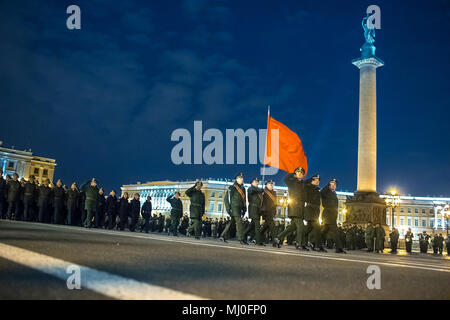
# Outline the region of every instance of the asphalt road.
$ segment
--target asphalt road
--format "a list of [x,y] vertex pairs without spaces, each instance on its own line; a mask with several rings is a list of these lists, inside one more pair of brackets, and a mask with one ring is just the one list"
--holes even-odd
[[[369,253],[361,251],[353,251],[345,255],[332,253],[300,252],[289,246],[280,249],[269,247],[244,246],[232,241],[228,245],[213,239],[196,240],[191,238],[168,236],[164,234],[149,234],[101,230],[0,220],[0,299],[172,299],[359,299],[450,299],[450,259],[446,255],[442,257],[420,254],[410,256],[403,253],[398,255]],[[68,264],[73,264],[81,267],[81,290],[68,290],[65,279],[71,275],[60,272]],[[380,289],[368,290],[367,283],[368,276],[367,268],[374,265],[380,268]]]

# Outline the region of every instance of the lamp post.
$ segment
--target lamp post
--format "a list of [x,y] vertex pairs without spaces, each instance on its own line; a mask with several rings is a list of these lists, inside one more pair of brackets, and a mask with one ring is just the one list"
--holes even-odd
[[386,205],[391,208],[391,227],[393,228],[395,227],[395,223],[394,212],[395,208],[400,206],[401,201],[400,197],[400,193],[399,195],[397,191],[398,190],[392,189],[387,193],[386,201]]
[[283,198],[279,200],[280,204],[281,205],[282,205],[284,209],[283,220],[283,221],[285,225],[286,214],[286,210],[290,202],[290,200],[286,191],[285,190]]

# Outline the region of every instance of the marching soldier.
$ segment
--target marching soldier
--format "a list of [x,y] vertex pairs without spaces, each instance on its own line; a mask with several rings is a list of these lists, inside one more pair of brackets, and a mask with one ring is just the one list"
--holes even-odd
[[36,186],[34,181],[34,177],[32,174],[29,178],[29,181],[25,183],[24,190],[24,221],[32,221],[34,218],[34,205],[36,194]]
[[369,252],[373,252],[374,250],[374,240],[375,230],[373,227],[371,222],[368,222],[368,224],[365,231],[365,239],[366,245],[368,249],[366,250]]
[[92,225],[92,218],[94,217],[96,209],[97,209],[99,193],[98,191],[97,184],[96,180],[93,178],[89,186],[86,187],[84,191],[85,191],[85,209],[87,213],[86,222],[85,221],[85,226],[90,229]]
[[294,173],[287,175],[284,180],[285,184],[287,185],[290,198],[288,209],[288,215],[291,220],[289,227],[288,227],[274,238],[274,246],[281,247],[282,242],[286,236],[296,232],[296,249],[309,250],[305,245],[303,241],[304,237],[304,225],[303,221],[304,217],[305,195],[304,187],[306,185],[302,179],[304,177],[305,171],[301,166],[295,169]]
[[197,181],[194,186],[186,190],[185,194],[190,198],[190,218],[193,224],[189,227],[188,234],[193,230],[196,239],[200,239],[201,233],[201,219],[205,212],[205,196],[201,189],[203,185],[202,181]]
[[247,241],[244,238],[244,233],[242,221],[242,217],[246,211],[246,192],[245,188],[243,184],[243,175],[244,174],[240,173],[235,176],[235,183],[229,187],[226,193],[225,198],[225,206],[227,211],[231,218],[227,224],[221,235],[220,240],[227,243],[226,236],[233,223],[234,223],[236,227],[237,237],[240,243],[241,244],[248,245]]
[[261,239],[261,227],[260,223],[261,215],[261,210],[263,194],[264,191],[258,187],[259,183],[259,179],[255,177],[252,181],[251,186],[248,188],[247,193],[249,205],[248,206],[249,216],[252,220],[248,228],[248,232],[252,229],[254,230],[255,236],[254,238],[257,245],[265,246]]
[[72,226],[75,220],[75,214],[77,210],[78,204],[79,193],[77,189],[77,187],[75,183],[71,184],[71,188],[67,193],[67,224]]
[[322,234],[322,239],[326,239],[328,235],[336,245],[336,253],[346,253],[343,248],[340,236],[337,228],[338,204],[338,198],[336,193],[337,179],[332,179],[320,192],[321,194],[322,204],[324,208],[322,215],[322,219],[324,222],[324,226]]
[[385,236],[385,232],[384,230],[379,223],[377,223],[375,228],[376,242],[376,253],[378,253],[381,251],[383,254]]
[[390,253],[397,253],[397,248],[398,244],[399,234],[398,230],[394,227],[392,231],[389,236],[390,237],[391,249]]
[[306,204],[304,218],[307,222],[307,226],[306,226],[303,240],[303,244],[308,243],[308,237],[311,235],[312,250],[326,252],[322,245],[320,230],[319,220],[321,200],[321,195],[319,187],[320,176],[317,174],[306,181],[305,189],[306,197]]
[[54,223],[57,224],[61,224],[64,222],[63,211],[66,194],[65,190],[62,185],[62,180],[58,179],[56,186],[53,190],[53,194],[52,192],[53,197],[54,217]]
[[277,202],[277,197],[276,193],[273,189],[274,183],[271,179],[265,183],[266,186],[263,193],[263,201],[261,214],[264,220],[264,224],[261,230],[261,234],[269,233],[272,239],[275,235],[274,218],[276,214]]
[[152,207],[151,196],[147,196],[147,198],[143,205],[142,206],[141,210],[141,214],[143,218],[143,223],[141,227],[140,232],[145,231],[146,234],[147,232],[148,234],[150,225],[149,224],[152,213]]
[[178,226],[183,213],[183,205],[181,200],[180,199],[180,194],[177,190],[174,195],[170,196],[166,199],[171,205],[172,207],[170,215],[171,217],[170,233],[175,236],[177,236],[178,230]]
[[130,203],[130,215],[131,219],[129,229],[129,231],[134,232],[137,224],[138,223],[141,209],[140,202],[140,197],[139,193],[135,193],[133,198]]
[[412,246],[413,234],[411,231],[411,228],[408,228],[408,230],[405,235],[405,245],[407,253],[411,253]]

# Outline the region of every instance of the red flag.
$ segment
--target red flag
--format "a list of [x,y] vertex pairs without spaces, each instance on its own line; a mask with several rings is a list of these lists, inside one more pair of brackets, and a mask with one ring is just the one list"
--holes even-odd
[[[300,166],[305,169],[305,176],[307,172],[307,158],[304,152],[301,140],[296,133],[280,122],[269,116],[267,130],[266,141],[265,164],[275,167],[290,173],[294,172],[295,169]],[[275,141],[272,141],[272,138],[276,139],[276,133],[271,130],[278,130],[278,150],[277,150]]]

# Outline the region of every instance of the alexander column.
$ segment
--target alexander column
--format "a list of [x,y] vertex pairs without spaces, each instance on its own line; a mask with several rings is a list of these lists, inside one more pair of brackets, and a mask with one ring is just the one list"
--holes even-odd
[[375,56],[375,29],[370,29],[367,23],[367,17],[363,19],[362,24],[364,30],[365,42],[360,50],[362,57],[352,60],[352,64],[359,68],[360,72],[359,107],[358,161],[357,178],[357,190],[353,197],[348,197],[346,202],[347,208],[347,212],[346,223],[365,224],[368,222],[379,223],[385,226],[386,222],[385,202],[381,199],[376,191],[376,172],[377,150],[377,130],[376,125],[377,121],[376,84],[376,69],[384,65],[383,61]]

